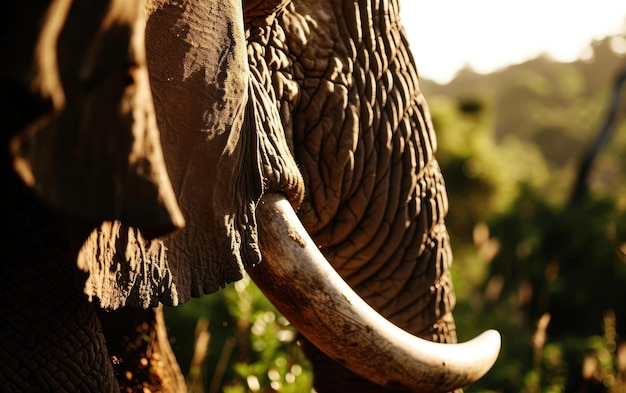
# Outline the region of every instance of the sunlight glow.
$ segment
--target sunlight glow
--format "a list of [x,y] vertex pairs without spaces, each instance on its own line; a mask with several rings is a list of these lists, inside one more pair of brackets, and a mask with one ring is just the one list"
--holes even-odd
[[558,61],[574,61],[583,54],[591,40],[626,32],[626,0],[596,0],[592,2],[577,0],[530,0],[523,2],[506,2],[494,0],[476,0],[471,2],[459,0],[442,0],[430,2],[411,0],[401,0],[402,19],[421,76],[443,83],[449,82],[459,70],[468,65],[478,72],[485,73],[528,60],[544,53]]

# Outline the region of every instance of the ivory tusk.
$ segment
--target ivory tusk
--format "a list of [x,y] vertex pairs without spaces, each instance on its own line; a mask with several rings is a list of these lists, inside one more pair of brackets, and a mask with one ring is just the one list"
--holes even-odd
[[499,354],[501,338],[496,330],[488,330],[473,340],[459,344],[444,344],[428,341],[409,334],[384,318],[362,300],[328,263],[307,233],[287,200],[282,195],[268,194],[263,197],[257,209],[260,246],[264,262],[247,269],[250,276],[283,315],[308,339],[328,355],[356,373],[381,385],[402,386],[415,391],[446,392],[472,383],[484,375],[493,365]]

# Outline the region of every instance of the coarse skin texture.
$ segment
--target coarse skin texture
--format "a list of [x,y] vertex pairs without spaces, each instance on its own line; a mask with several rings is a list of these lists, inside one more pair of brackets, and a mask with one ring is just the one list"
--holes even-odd
[[[367,302],[397,325],[412,333],[433,341],[456,342],[455,325],[451,314],[455,300],[449,269],[452,258],[444,217],[447,212],[447,197],[440,169],[435,159],[436,141],[427,106],[417,84],[417,74],[399,18],[398,1],[311,1],[293,1],[276,20],[271,29],[249,25],[249,50],[252,68],[267,76],[264,84],[276,97],[285,131],[305,180],[306,195],[298,213],[303,223],[334,267]],[[368,391],[382,389],[336,365],[311,345],[306,345],[307,352],[314,362],[317,389],[322,392],[347,391]]]
[[[255,210],[263,192],[284,192],[331,263],[374,308],[407,331],[440,342],[456,342],[452,312],[454,297],[448,269],[452,260],[443,219],[447,210],[445,187],[434,156],[436,144],[426,105],[417,85],[417,74],[398,19],[398,1],[214,1],[148,1],[144,21],[139,0],[110,0],[95,7],[85,0],[58,0],[26,6],[10,3],[10,23],[1,31],[16,61],[3,63],[0,77],[6,79],[2,110],[9,122],[3,137],[2,173],[12,177],[5,212],[11,234],[2,238],[2,293],[10,304],[1,306],[0,387],[10,390],[50,390],[60,382],[69,390],[114,390],[118,387],[108,356],[126,352],[105,348],[102,325],[91,304],[80,294],[86,278],[74,266],[89,274],[84,292],[99,306],[112,310],[124,306],[149,307],[158,303],[177,304],[213,291],[241,277],[243,266],[259,263]],[[343,369],[314,348],[306,346],[315,367],[318,392],[384,390]],[[146,325],[133,326],[132,317],[124,329],[152,334],[157,328],[150,313]],[[151,350],[139,346],[138,352],[123,355],[143,366]],[[149,240],[183,224],[183,215],[188,225],[184,230],[163,240]],[[169,379],[149,374],[141,380],[160,384]],[[134,385],[144,383],[128,377],[125,370],[119,377]],[[25,44],[11,38],[18,30]],[[41,26],[43,31],[29,31],[26,26]],[[13,361],[14,353],[28,355]],[[33,299],[32,307],[19,299]],[[144,25],[147,53],[143,52]]]
[[[2,209],[5,230],[11,231],[0,236],[1,263],[0,268],[0,322],[0,392],[45,392],[49,391],[100,392],[119,392],[106,346],[102,329],[94,304],[87,301],[77,290],[76,284],[81,279],[74,265],[75,255],[72,251],[67,219],[61,214],[45,205],[28,191],[21,181],[12,174],[3,179],[12,192],[6,193]],[[10,173],[7,169],[8,161],[4,160],[4,173]]]
[[[80,293],[86,275],[77,270],[75,264],[78,245],[83,242],[91,227],[88,223],[67,216],[41,202],[6,168],[8,161],[4,160],[5,184],[11,192],[7,193],[1,211],[6,227],[11,231],[0,236],[0,296],[2,300],[0,308],[0,392],[120,392],[121,388],[131,387],[131,391],[141,391],[144,387],[154,391],[184,391],[184,380],[170,348],[163,321],[159,321],[154,309],[143,310],[125,309],[122,315],[106,313]],[[131,338],[138,344],[128,343]]]

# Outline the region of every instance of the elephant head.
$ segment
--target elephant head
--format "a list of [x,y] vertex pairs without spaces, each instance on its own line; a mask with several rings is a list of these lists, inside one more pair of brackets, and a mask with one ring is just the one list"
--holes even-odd
[[[162,303],[173,305],[214,291],[248,272],[290,321],[321,351],[351,370],[380,384],[414,390],[447,391],[472,382],[491,368],[499,349],[499,336],[494,331],[466,344],[436,344],[411,334],[442,342],[456,342],[451,312],[455,302],[449,274],[450,252],[444,221],[447,205],[444,183],[434,157],[436,146],[428,109],[417,85],[417,74],[401,28],[397,1],[237,1],[147,0],[143,19],[139,1],[111,0],[97,10],[81,0],[57,0],[33,10],[21,9],[19,16],[42,28],[28,33],[30,47],[13,49],[22,55],[2,71],[10,82],[6,99],[16,96],[15,107],[29,109],[12,118],[6,163],[39,198],[67,216],[81,219],[77,265],[88,274],[84,292],[102,308],[147,307]],[[374,308],[363,302],[329,265],[326,258]],[[154,238],[184,223],[185,227],[160,239]],[[105,220],[88,236],[84,229]]]

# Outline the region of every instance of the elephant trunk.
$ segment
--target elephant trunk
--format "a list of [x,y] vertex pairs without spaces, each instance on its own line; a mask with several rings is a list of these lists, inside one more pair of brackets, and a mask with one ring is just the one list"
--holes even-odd
[[445,344],[430,342],[412,335],[394,325],[371,308],[349,287],[324,258],[299,221],[289,202],[283,197],[276,194],[268,194],[263,197],[257,211],[260,244],[263,263],[247,269],[254,281],[284,316],[290,320],[303,335],[328,355],[354,372],[379,384],[389,386],[400,386],[417,391],[446,392],[472,383],[484,375],[492,366],[497,358],[500,347],[500,335],[495,331],[488,331],[468,342],[460,344]]

